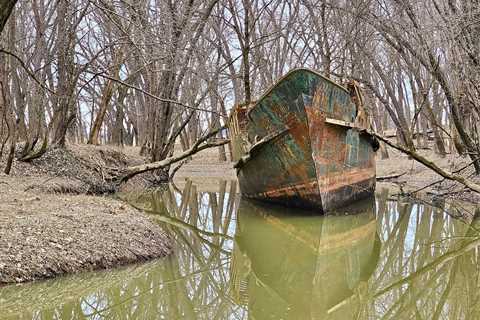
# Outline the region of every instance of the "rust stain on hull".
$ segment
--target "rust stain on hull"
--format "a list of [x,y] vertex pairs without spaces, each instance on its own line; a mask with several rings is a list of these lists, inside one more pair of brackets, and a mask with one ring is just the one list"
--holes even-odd
[[375,188],[375,174],[374,147],[365,127],[357,124],[368,122],[361,118],[365,113],[359,102],[358,89],[349,90],[337,85],[315,72],[305,69],[297,69],[289,73],[278,82],[256,103],[252,106],[237,107],[231,115],[229,124],[232,138],[238,178],[241,190],[246,197],[291,206],[317,209],[322,212],[330,211],[372,194]]

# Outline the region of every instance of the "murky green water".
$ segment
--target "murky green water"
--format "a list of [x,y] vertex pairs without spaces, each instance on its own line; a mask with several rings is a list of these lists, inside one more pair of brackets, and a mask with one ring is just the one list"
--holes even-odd
[[175,237],[175,254],[168,258],[140,265],[115,270],[84,274],[30,284],[0,288],[0,318],[13,319],[310,319],[480,319],[479,249],[480,243],[480,223],[472,218],[461,220],[453,218],[459,209],[437,204],[438,208],[419,204],[388,201],[386,192],[379,194],[376,199],[356,204],[346,210],[354,215],[314,216],[290,209],[272,208],[240,200],[234,183],[219,181],[218,192],[197,192],[197,186],[187,183],[181,191],[171,186],[166,190],[128,196],[130,201],[152,213]]

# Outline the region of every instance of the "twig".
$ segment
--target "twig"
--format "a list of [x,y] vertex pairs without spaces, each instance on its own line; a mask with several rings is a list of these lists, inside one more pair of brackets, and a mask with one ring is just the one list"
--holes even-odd
[[400,177],[406,174],[408,172],[402,172],[404,173],[390,175],[377,177],[376,178],[377,181],[382,181],[386,180],[395,179]]
[[[424,190],[437,184],[444,182],[447,179],[443,178],[442,178],[426,185],[418,189],[413,191],[407,192],[407,195],[411,196],[412,195],[419,192]],[[470,162],[466,165],[452,172],[452,173],[457,174],[471,166],[477,159],[475,160]]]
[[171,174],[170,172],[169,180],[172,181],[174,176],[178,171],[181,167],[190,161],[192,159],[187,159],[182,161],[172,170]]
[[24,192],[28,191],[40,185],[40,186],[45,184],[50,181],[58,177],[50,177],[46,179],[39,184],[34,184],[29,186],[24,189]]
[[442,197],[452,195],[458,194],[464,192],[468,190],[468,188],[462,188],[464,189],[453,191],[449,191],[440,193],[428,192],[427,193],[438,197]]
[[219,112],[202,108],[194,107],[190,106],[178,101],[170,99],[162,98],[147,91],[146,91],[139,87],[132,85],[117,78],[106,75],[103,71],[101,72],[94,72],[86,70],[86,72],[94,75],[95,76],[99,76],[112,81],[120,84],[131,89],[138,91],[144,94],[149,97],[162,102],[165,102],[177,105],[187,109],[215,114],[221,117],[228,118]]
[[56,93],[52,90],[44,85],[35,75],[28,67],[25,63],[20,57],[13,53],[4,49],[0,48],[0,53],[3,53],[11,56],[17,60],[21,66],[32,79],[42,88],[50,93],[55,95]]

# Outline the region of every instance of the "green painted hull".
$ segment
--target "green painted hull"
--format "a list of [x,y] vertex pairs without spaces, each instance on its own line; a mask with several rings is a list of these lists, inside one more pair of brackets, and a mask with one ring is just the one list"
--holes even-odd
[[[243,130],[231,130],[237,164],[237,174],[242,194],[249,198],[278,203],[289,206],[315,208],[323,212],[335,209],[372,194],[375,188],[375,163],[371,137],[354,125],[358,114],[357,106],[348,90],[334,83],[317,73],[306,69],[296,69],[287,74],[269,90],[265,94],[260,100],[243,114],[244,120]],[[237,112],[232,115],[231,123],[239,119],[241,114]]]

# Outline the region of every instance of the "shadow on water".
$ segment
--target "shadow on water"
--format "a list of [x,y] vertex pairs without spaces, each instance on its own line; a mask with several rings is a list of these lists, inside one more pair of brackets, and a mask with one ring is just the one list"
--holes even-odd
[[272,207],[241,200],[234,182],[219,181],[217,192],[199,192],[196,185],[188,181],[181,190],[171,185],[159,190],[122,196],[133,205],[142,208],[167,229],[175,240],[175,253],[170,257],[145,264],[113,270],[81,274],[34,283],[0,288],[0,318],[6,319],[476,319],[480,317],[479,302],[480,294],[479,273],[480,219],[455,219],[449,213],[459,209],[442,206],[436,207],[414,203],[389,201],[387,192],[383,192],[375,199],[359,202],[331,216],[317,216],[307,212],[278,207]]

